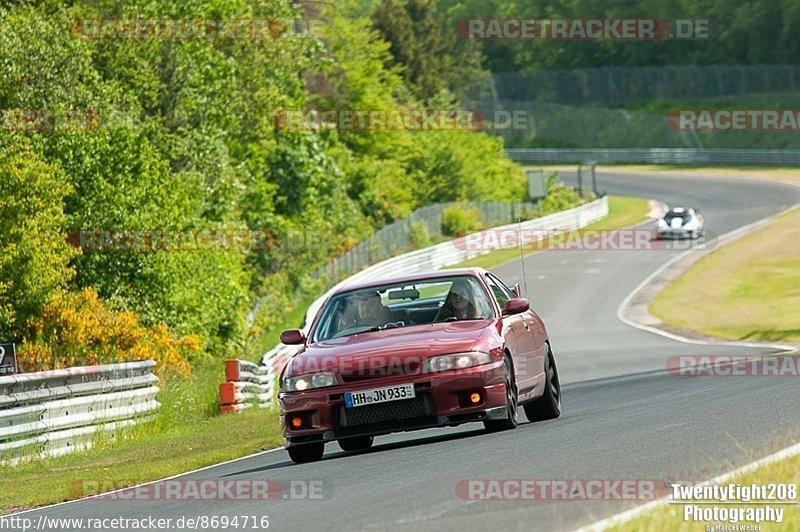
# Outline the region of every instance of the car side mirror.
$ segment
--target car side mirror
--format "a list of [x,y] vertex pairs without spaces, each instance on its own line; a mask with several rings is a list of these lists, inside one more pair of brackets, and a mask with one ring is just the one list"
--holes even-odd
[[302,329],[288,329],[283,331],[280,336],[280,340],[283,344],[292,345],[296,345],[303,344],[306,340],[306,336]]
[[514,293],[516,298],[520,298],[522,297],[521,288],[519,283],[516,283],[513,287],[513,291]]
[[503,310],[503,315],[508,316],[522,313],[526,311],[530,308],[529,301],[524,298],[515,298],[513,299],[509,299],[505,304]]

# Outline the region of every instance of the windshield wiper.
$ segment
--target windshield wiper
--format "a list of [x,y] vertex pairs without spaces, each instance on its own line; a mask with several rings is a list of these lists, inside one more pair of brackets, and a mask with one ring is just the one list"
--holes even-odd
[[404,327],[406,322],[400,321],[396,322],[390,322],[385,325],[381,326],[374,326],[369,328],[348,333],[349,334],[338,335],[333,338],[336,338],[346,337],[350,336],[364,333],[381,331],[386,329]]

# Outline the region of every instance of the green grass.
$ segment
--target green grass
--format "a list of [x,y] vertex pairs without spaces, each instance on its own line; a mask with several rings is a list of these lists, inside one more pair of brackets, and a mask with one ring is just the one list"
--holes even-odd
[[[648,209],[648,201],[640,198],[623,196],[609,196],[609,215],[589,225],[581,230],[613,230],[635,225],[646,220]],[[510,261],[520,259],[520,251],[517,247],[493,251],[467,260],[452,266],[452,268],[473,267],[479,267],[490,269]],[[525,253],[526,257],[532,253]]]
[[77,486],[84,481],[97,481],[104,485],[128,485],[154,480],[210,465],[281,445],[279,421],[274,411],[254,409],[237,415],[218,416],[210,419],[179,423],[159,430],[160,420],[120,433],[114,441],[100,442],[90,450],[56,458],[43,459],[22,463],[15,467],[0,468],[0,513],[8,513],[13,511],[72,499],[80,496],[81,490]]
[[682,109],[699,109],[706,110],[729,109],[771,109],[794,108],[800,105],[800,100],[796,93],[786,93],[782,94],[760,94],[740,95],[725,97],[702,98],[687,100],[652,99],[623,103],[593,104],[586,107],[620,109],[643,112],[654,114],[666,114],[672,111]]
[[[647,513],[631,521],[610,529],[619,532],[630,532],[634,531],[651,532],[659,532],[663,530],[686,531],[705,531],[705,523],[683,522],[683,505],[669,505]],[[765,485],[773,483],[796,483],[800,475],[800,455],[795,457],[762,467],[752,472],[744,474],[730,481],[731,483]],[[800,506],[794,505],[780,505],[784,510],[784,515],[781,523],[761,523],[762,530],[777,531],[795,531],[800,530]],[[698,505],[702,507],[709,507],[713,505]],[[745,524],[758,524],[756,523],[741,523]]]
[[690,329],[712,336],[738,340],[800,341],[800,241],[797,237],[797,228],[800,223],[800,210],[796,209],[782,216],[768,226],[706,256],[675,281],[666,287],[651,303],[650,312],[666,323],[679,328]]

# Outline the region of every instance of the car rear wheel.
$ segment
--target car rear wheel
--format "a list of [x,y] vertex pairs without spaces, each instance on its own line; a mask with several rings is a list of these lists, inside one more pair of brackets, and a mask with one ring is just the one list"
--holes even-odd
[[485,430],[491,432],[514,429],[518,424],[517,418],[518,400],[517,388],[515,383],[514,372],[509,356],[504,357],[505,383],[507,405],[506,403],[507,416],[505,419],[484,421]]
[[532,422],[558,418],[561,413],[561,390],[559,377],[557,367],[551,350],[549,344],[547,346],[547,355],[545,359],[545,368],[546,380],[544,392],[542,396],[523,406],[527,419]]
[[372,446],[374,439],[372,436],[363,436],[359,437],[346,438],[338,441],[339,445],[341,449],[348,452],[355,451],[360,451],[368,449]]
[[289,447],[287,450],[291,460],[296,463],[306,463],[318,461],[322,458],[324,451],[324,443],[319,442],[317,443],[313,443]]

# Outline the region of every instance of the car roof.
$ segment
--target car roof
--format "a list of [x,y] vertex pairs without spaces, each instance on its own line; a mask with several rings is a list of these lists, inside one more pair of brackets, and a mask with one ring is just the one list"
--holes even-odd
[[685,213],[690,213],[690,214],[694,213],[694,209],[693,208],[681,207],[674,207],[669,209],[668,213],[680,214]]
[[470,268],[462,268],[446,269],[413,273],[414,274],[401,274],[383,277],[375,279],[345,283],[341,287],[331,294],[332,296],[344,292],[392,283],[421,281],[419,280],[442,278],[463,275],[479,276],[480,274],[488,272],[483,268],[472,267]]

